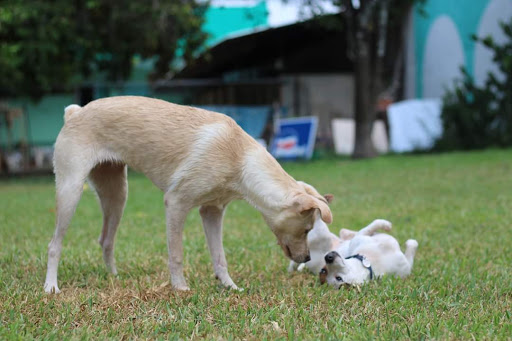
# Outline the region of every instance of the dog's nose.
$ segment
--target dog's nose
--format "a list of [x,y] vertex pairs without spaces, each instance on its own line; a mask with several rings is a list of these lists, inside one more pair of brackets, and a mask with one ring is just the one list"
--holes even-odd
[[307,262],[311,260],[310,254],[309,256],[308,254],[305,258],[304,262]]
[[326,263],[330,264],[333,263],[334,260],[337,255],[337,253],[333,251],[333,252],[328,253],[324,258],[326,262]]

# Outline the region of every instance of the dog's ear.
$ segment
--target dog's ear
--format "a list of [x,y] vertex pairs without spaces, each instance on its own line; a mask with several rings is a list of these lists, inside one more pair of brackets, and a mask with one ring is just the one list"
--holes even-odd
[[321,201],[317,199],[314,199],[319,203],[318,208],[320,211],[321,217],[323,221],[327,224],[331,224],[333,219],[332,214],[328,205]]
[[321,285],[325,284],[327,282],[327,278],[328,272],[327,267],[324,266],[320,271],[319,276],[319,280]]
[[325,194],[324,197],[328,204],[330,204],[334,199],[334,195],[332,194]]
[[310,195],[303,195],[296,196],[296,198],[294,202],[294,206],[301,215],[305,216],[313,213],[315,209],[320,210],[320,214],[322,219],[326,224],[330,224],[332,221],[332,214],[327,204],[324,202]]

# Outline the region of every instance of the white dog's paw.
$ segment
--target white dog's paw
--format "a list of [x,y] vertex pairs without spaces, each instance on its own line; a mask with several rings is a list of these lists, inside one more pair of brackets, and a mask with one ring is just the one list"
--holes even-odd
[[298,266],[297,271],[301,272],[304,271],[304,270],[306,266],[306,264],[304,263],[302,263]]
[[417,241],[413,239],[408,239],[410,240],[407,240],[405,244],[407,249],[411,249],[416,250],[418,247],[418,243]]
[[288,266],[287,271],[290,273],[294,272],[297,268],[297,263],[296,263],[292,260],[291,260]]
[[57,285],[58,284],[45,283],[44,285],[44,289],[46,293],[52,294],[56,294],[60,293],[60,291]]
[[372,225],[376,225],[376,228],[379,229],[386,231],[391,231],[392,227],[392,223],[384,219],[377,219],[372,222]]

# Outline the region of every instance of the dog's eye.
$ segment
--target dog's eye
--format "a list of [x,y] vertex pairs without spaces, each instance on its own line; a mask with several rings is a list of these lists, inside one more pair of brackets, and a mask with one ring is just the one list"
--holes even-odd
[[337,276],[334,278],[338,281],[343,282],[343,281],[342,277],[338,276]]

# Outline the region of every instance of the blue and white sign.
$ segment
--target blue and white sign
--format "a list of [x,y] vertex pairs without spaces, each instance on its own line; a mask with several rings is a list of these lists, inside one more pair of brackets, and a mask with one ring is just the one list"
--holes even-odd
[[283,159],[297,159],[299,158],[310,159],[313,153],[316,137],[318,122],[318,117],[301,117],[299,118],[278,119],[276,123],[276,134],[272,143],[271,152],[276,158]]

